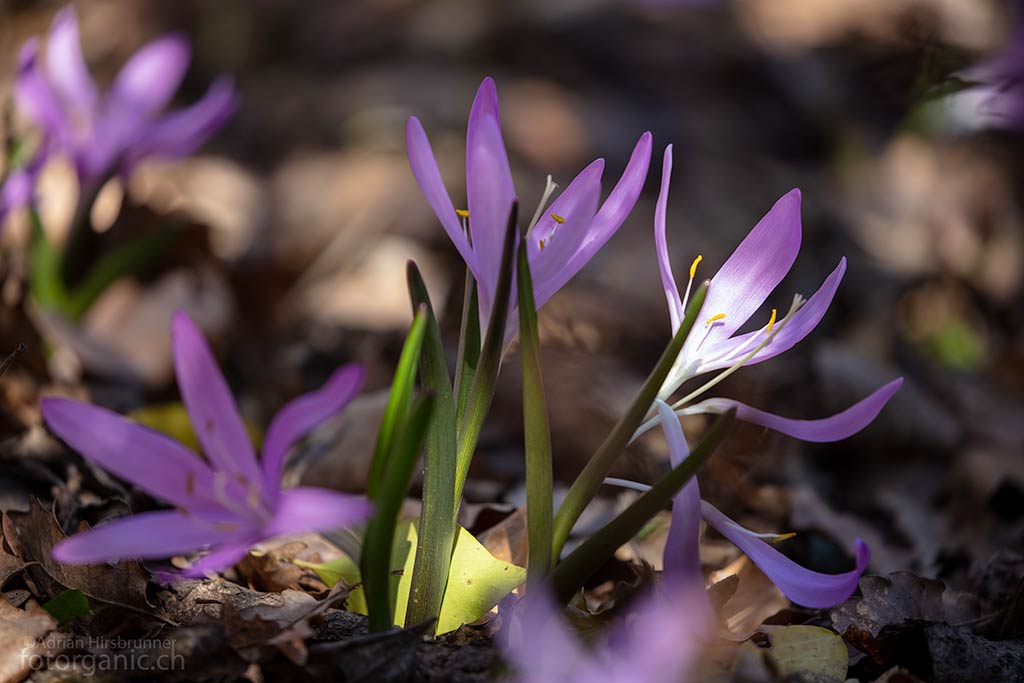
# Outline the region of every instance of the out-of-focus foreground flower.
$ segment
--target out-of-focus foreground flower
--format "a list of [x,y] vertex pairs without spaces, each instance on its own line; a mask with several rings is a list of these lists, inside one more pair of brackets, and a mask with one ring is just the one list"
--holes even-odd
[[[516,196],[501,131],[496,90],[493,80],[486,77],[479,87],[468,121],[466,163],[467,210],[456,210],[446,189],[424,129],[416,117],[411,117],[407,126],[407,143],[411,168],[430,205],[477,281],[481,323],[486,326],[492,306],[499,276],[502,245],[512,203]],[[544,206],[554,188],[550,183],[525,235],[537,307],[541,306],[582,268],[620,227],[636,203],[647,175],[652,145],[650,133],[643,133],[622,176],[609,196],[599,208],[604,159],[597,159],[587,166],[545,211]],[[514,291],[505,336],[510,339],[518,328]],[[459,217],[468,220],[468,230]]]
[[140,48],[123,67],[107,93],[101,93],[89,73],[81,51],[77,18],[73,7],[65,7],[55,16],[43,53],[36,38],[23,45],[19,58],[15,96],[18,107],[32,119],[53,143],[53,152],[66,154],[73,161],[82,186],[101,182],[116,173],[127,174],[140,159],[148,157],[178,158],[192,153],[218,129],[235,110],[237,102],[234,86],[228,76],[217,79],[201,99],[187,108],[165,112],[184,76],[190,60],[190,46],[183,36],[173,34],[160,37]]
[[[703,582],[699,551],[701,518],[743,551],[779,588],[792,601],[811,608],[826,608],[842,603],[856,590],[860,576],[866,570],[870,557],[870,549],[860,538],[855,541],[856,568],[852,571],[835,575],[818,573],[802,567],[762,540],[773,535],[759,534],[746,529],[701,498],[697,479],[693,478],[673,499],[672,518],[663,558],[664,577],[668,584]],[[689,455],[689,449],[678,418],[667,404],[659,400],[656,405],[667,442],[672,466],[679,466]]]
[[[789,271],[799,251],[801,239],[800,192],[794,189],[781,198],[753,229],[712,278],[708,294],[691,333],[658,395],[665,402],[689,379],[716,370],[719,374],[671,405],[680,414],[721,413],[735,406],[739,419],[773,429],[806,441],[825,442],[845,439],[867,426],[902,385],[902,377],[891,381],[846,410],[827,418],[808,420],[781,417],[730,399],[711,398],[692,405],[693,401],[737,369],[769,359],[793,347],[817,326],[833,299],[846,268],[845,257],[809,300],[796,295],[788,311],[780,319],[775,308],[765,326],[745,334],[736,333],[756,312]],[[686,294],[681,297],[672,272],[666,241],[666,211],[672,163],[672,145],[665,150],[662,181],[655,217],[655,236],[662,281],[670,311],[673,333],[678,329],[685,314],[687,300],[701,257],[697,257],[691,266]],[[657,416],[641,427],[641,433],[656,424]]]
[[242,558],[253,544],[271,537],[314,530],[336,529],[365,521],[372,509],[366,498],[310,487],[280,490],[284,460],[291,446],[317,425],[341,411],[357,393],[365,375],[362,367],[351,365],[340,368],[320,390],[292,400],[274,417],[266,436],[259,463],[231,393],[202,334],[184,313],[178,312],[173,321],[173,347],[178,384],[206,460],[169,437],[99,407],[63,398],[43,398],[42,411],[47,424],[57,435],[85,457],[150,494],[173,505],[176,509],[147,512],[104,524],[64,540],[53,549],[53,556],[61,562],[81,564],[128,558],[161,559],[210,547],[212,551],[182,573],[186,576],[199,576],[227,568]]
[[620,620],[613,629],[606,646],[586,649],[571,631],[557,609],[543,590],[529,591],[521,613],[514,615],[508,629],[506,641],[501,641],[503,654],[516,673],[510,680],[516,683],[679,683],[689,680],[688,675],[699,658],[702,647],[713,631],[702,603],[705,599],[701,590],[674,585],[666,587],[665,594],[654,593],[639,601],[633,613]]

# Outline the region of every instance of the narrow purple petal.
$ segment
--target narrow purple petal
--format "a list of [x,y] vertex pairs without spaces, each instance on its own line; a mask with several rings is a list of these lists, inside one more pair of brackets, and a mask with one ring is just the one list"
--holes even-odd
[[88,121],[94,112],[98,99],[96,87],[89,73],[81,50],[77,17],[73,6],[67,6],[55,15],[47,43],[46,52],[46,66],[48,78],[64,106],[75,111],[77,115]]
[[11,171],[0,187],[0,229],[7,214],[23,207],[31,201],[34,188],[34,180],[24,168],[18,168]]
[[863,429],[874,420],[889,400],[898,390],[904,381],[902,377],[888,383],[857,403],[841,412],[826,418],[816,419],[797,419],[787,418],[759,410],[737,401],[721,398],[712,398],[686,408],[687,413],[707,412],[712,413],[723,413],[731,408],[736,408],[738,419],[772,429],[804,441],[815,442],[832,442],[847,438]]
[[276,414],[268,429],[262,450],[263,485],[266,497],[275,497],[279,490],[283,464],[289,450],[295,442],[322,422],[340,413],[358,393],[365,378],[365,369],[358,365],[347,365],[337,370],[319,390],[301,396],[291,401]]
[[142,139],[134,141],[132,148],[127,151],[124,170],[129,170],[135,163],[147,156],[155,156],[165,158],[180,158],[195,152],[234,114],[238,106],[237,93],[231,78],[224,76],[214,81],[201,99],[186,108],[169,112],[151,123]]
[[[663,554],[663,568],[665,580],[676,587],[703,582],[699,550],[701,511],[699,486],[695,476],[673,498],[671,523]],[[690,452],[679,419],[665,402],[657,400],[656,405],[669,450],[671,464],[673,468],[685,461]]]
[[219,573],[235,565],[247,555],[251,547],[259,541],[258,537],[243,538],[232,540],[217,545],[210,552],[194,562],[187,568],[176,573],[164,574],[172,580],[177,577],[190,578],[203,578],[210,574]]
[[161,559],[202,549],[208,545],[225,542],[237,537],[239,531],[226,525],[218,527],[206,521],[172,510],[143,513],[109,522],[65,539],[53,548],[52,556],[60,562],[72,564],[86,564],[125,559]]
[[147,119],[166,107],[178,90],[190,62],[190,47],[187,39],[181,35],[173,34],[161,37],[145,45],[133,55],[120,71],[110,91],[110,108],[124,110],[125,115]]
[[15,91],[15,97],[18,107],[50,136],[63,141],[68,140],[69,132],[63,111],[51,87],[40,69],[38,57],[39,45],[37,39],[31,39],[25,43],[19,54]]
[[217,510],[221,508],[213,501],[213,473],[204,461],[176,441],[160,433],[130,421],[106,409],[64,398],[46,397],[41,400],[42,415],[52,431],[77,452],[117,476],[132,483],[154,496],[170,503],[193,510]]
[[726,317],[713,325],[706,336],[701,333],[693,334],[684,347],[683,356],[691,359],[697,356],[705,356],[704,352],[697,354],[695,350],[698,345],[708,349],[731,337],[756,311],[789,271],[798,253],[801,240],[800,206],[801,196],[797,188],[782,197],[751,231],[712,279],[698,325],[708,318],[724,312]]
[[581,242],[579,247],[562,272],[556,291],[580,271],[621,226],[635,205],[642,190],[648,171],[652,148],[652,135],[646,131],[639,139],[623,174],[599,210],[591,224],[586,236]]
[[[768,345],[759,350],[745,365],[752,365],[772,358],[788,350],[804,339],[820,322],[832,302],[846,270],[846,260],[843,256],[835,269],[826,279],[815,293],[772,338]],[[761,329],[726,339],[721,339],[713,345],[705,345],[699,353],[704,360],[701,366],[701,373],[729,367],[751,352],[764,340],[765,330]]]
[[172,331],[175,371],[183,400],[204,453],[216,469],[256,484],[262,481],[252,444],[245,428],[234,399],[207,343],[200,331],[184,312],[178,310],[173,317]]
[[668,250],[666,232],[666,214],[673,159],[672,153],[673,147],[670,143],[666,148],[664,153],[661,185],[655,211],[655,240],[661,278],[664,291],[669,309],[672,333],[675,334],[685,314],[677,285],[672,270],[671,261]]
[[372,513],[372,504],[363,496],[351,495],[321,488],[307,487],[298,487],[282,491],[275,510],[273,519],[261,530],[266,537],[271,537],[313,531],[327,531],[351,526],[366,521]]
[[[561,277],[561,273],[587,234],[596,213],[600,197],[601,179],[604,168],[604,159],[597,159],[581,171],[551,205],[529,234],[527,248],[535,290],[535,302],[538,308],[542,305],[565,284]],[[564,221],[560,224],[552,215],[558,216]]]
[[489,77],[483,80],[479,88],[470,113],[467,129],[466,169],[467,175],[467,196],[470,232],[478,267],[478,282],[481,289],[481,305],[486,304],[485,311],[490,311],[498,279],[505,231],[511,207],[516,196],[501,131],[497,95],[494,81]]
[[445,187],[427,136],[419,120],[411,116],[407,124],[406,134],[409,162],[415,178],[427,200],[458,251],[475,277],[479,280],[480,274],[472,248],[459,220],[449,195]]
[[743,551],[789,599],[798,604],[812,608],[827,608],[841,603],[848,599],[857,588],[858,581],[870,562],[870,549],[861,539],[855,539],[856,568],[852,571],[834,575],[815,572],[800,566],[752,533],[739,525],[708,503],[702,502],[703,517],[709,524]]

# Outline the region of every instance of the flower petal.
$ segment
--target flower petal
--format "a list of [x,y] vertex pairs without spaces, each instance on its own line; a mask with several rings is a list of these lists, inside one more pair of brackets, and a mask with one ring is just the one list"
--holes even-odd
[[157,498],[193,510],[220,510],[220,506],[213,502],[213,473],[204,461],[176,441],[160,433],[130,421],[106,409],[64,398],[46,397],[40,403],[43,416],[51,430],[77,452],[117,476],[134,484]]
[[[568,281],[562,277],[562,272],[579,247],[580,242],[585,238],[596,213],[600,194],[604,160],[600,159],[594,161],[578,174],[548,209],[529,234],[527,247],[535,293],[535,304],[539,308]],[[559,216],[561,223],[551,216]]]
[[666,232],[666,214],[673,158],[672,153],[673,148],[671,144],[666,147],[664,154],[661,185],[655,211],[655,240],[661,278],[670,313],[671,327],[673,334],[677,331],[685,314],[677,285],[671,267],[671,261],[668,250]]
[[206,341],[200,331],[184,312],[178,310],[173,317],[172,334],[175,370],[181,395],[204,453],[215,468],[235,477],[243,477],[250,483],[260,483],[261,477],[253,447],[243,423],[234,399]]
[[81,50],[77,17],[73,6],[67,6],[55,15],[49,35],[46,50],[46,67],[49,80],[63,103],[76,111],[79,115],[87,117],[92,114],[98,99],[96,87],[90,75]]
[[605,680],[595,662],[588,654],[563,620],[561,612],[543,585],[528,588],[529,599],[517,603],[507,626],[506,637],[497,640],[503,655],[518,673],[514,680],[520,683],[537,683],[559,681],[601,681]]
[[[467,175],[467,196],[470,232],[478,267],[477,279],[481,290],[481,304],[486,312],[490,311],[498,280],[505,232],[512,204],[516,197],[507,155],[501,132],[497,95],[494,81],[488,76],[481,82],[470,113],[467,129],[466,169]],[[485,325],[487,320],[482,319],[480,324]]]
[[222,543],[238,536],[238,530],[219,529],[209,522],[183,514],[175,509],[143,513],[112,521],[74,535],[62,541],[53,548],[52,556],[60,562],[74,564],[86,564],[125,559],[162,559],[178,554],[193,552],[211,544]]
[[338,369],[320,389],[292,400],[276,414],[268,429],[262,450],[262,464],[264,493],[269,497],[276,497],[279,490],[283,464],[289,450],[295,442],[322,422],[338,414],[357,395],[365,378],[364,367],[352,364]]
[[127,154],[125,165],[127,170],[144,157],[155,156],[166,158],[179,158],[191,154],[206,142],[235,112],[238,106],[238,98],[232,79],[225,76],[214,81],[201,99],[188,107],[167,113],[151,123],[142,139],[136,141]]
[[731,399],[717,398],[708,399],[684,409],[685,413],[723,413],[734,406],[737,410],[737,419],[766,427],[805,441],[822,443],[842,440],[860,431],[872,422],[889,400],[903,384],[902,377],[888,383],[857,403],[841,412],[826,418],[816,419],[791,419],[765,412]]
[[164,575],[171,579],[179,577],[186,578],[203,578],[210,574],[219,573],[235,565],[247,555],[251,547],[258,542],[258,538],[242,538],[236,541],[231,541],[219,544],[208,553],[194,562],[187,568],[175,573],[165,573]]
[[[680,586],[703,582],[699,551],[701,515],[699,486],[695,476],[674,496],[671,517],[671,522],[663,554],[663,570],[666,581],[671,581],[674,586]],[[673,468],[685,461],[690,452],[679,419],[665,401],[657,400],[656,405],[669,450],[671,464]]]
[[420,121],[415,117],[410,117],[407,125],[406,134],[409,162],[415,178],[427,200],[458,251],[475,277],[479,277],[475,256],[445,187],[428,139]]
[[365,521],[372,513],[372,504],[363,496],[347,494],[321,488],[307,487],[298,487],[282,491],[272,519],[263,529],[263,534],[268,538],[276,536],[313,531],[327,531],[351,526]]
[[51,87],[39,67],[38,53],[39,44],[37,39],[30,39],[21,49],[18,60],[18,70],[15,87],[15,97],[19,108],[51,137],[66,142],[69,136],[67,125],[63,111]]
[[860,538],[855,541],[856,569],[842,574],[823,574],[802,567],[732,520],[708,503],[702,501],[702,513],[706,522],[741,549],[789,599],[798,604],[812,608],[827,608],[841,603],[848,599],[857,588],[858,581],[870,562],[870,549]]
[[[691,335],[684,347],[682,355],[689,360],[707,357],[707,350],[732,336],[756,311],[789,271],[798,253],[801,239],[800,205],[801,197],[799,189],[794,189],[778,200],[741,243],[713,278],[698,323],[723,312],[725,318],[713,324],[706,334],[698,333]],[[697,351],[699,345],[705,351]]]
[[562,272],[556,291],[580,271],[621,226],[635,205],[643,188],[649,166],[652,148],[652,133],[644,132],[638,141],[624,172],[596,215],[579,247]]
[[158,38],[144,46],[133,55],[120,71],[110,91],[110,108],[124,111],[125,115],[147,119],[167,106],[180,86],[190,62],[190,47],[187,39],[182,35],[172,34]]
[[[836,292],[846,270],[846,261],[844,257],[815,293],[777,332],[768,345],[759,350],[745,365],[751,365],[774,357],[792,348],[816,328],[833,301]],[[763,328],[749,333],[722,340],[712,348],[707,348],[700,354],[709,360],[700,366],[700,372],[706,372],[729,367],[755,348],[763,339],[753,339],[765,333]]]

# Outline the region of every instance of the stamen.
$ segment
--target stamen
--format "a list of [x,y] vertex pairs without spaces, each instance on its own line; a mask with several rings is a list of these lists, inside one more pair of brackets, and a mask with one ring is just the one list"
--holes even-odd
[[698,266],[701,261],[702,261],[703,257],[702,255],[698,255],[693,261],[690,267],[689,272],[689,276],[691,281],[695,278],[695,274]]
[[538,242],[539,249],[542,251],[544,250],[546,244],[544,239],[540,239]]
[[561,216],[554,213],[549,214],[553,220],[557,223],[560,224],[564,224],[566,220],[565,218]]
[[689,279],[682,302],[680,315],[684,317],[687,307],[688,301],[691,291],[697,268],[697,267],[704,257],[702,255],[698,255],[691,264],[689,271]]
[[772,535],[771,541],[773,544],[781,542],[787,540],[796,536],[796,532],[788,532],[790,533],[776,534]]
[[710,325],[715,322],[726,318],[726,313],[718,313],[707,320],[705,324]]
[[777,309],[773,308],[771,314],[766,330],[766,334],[770,334],[775,324],[777,316]]
[[260,491],[258,486],[254,483],[249,484],[247,499],[247,505],[250,509],[255,510],[260,506]]
[[[551,175],[547,175],[545,188],[538,206],[527,228],[526,235],[531,231],[540,219],[549,200],[554,191],[558,188],[557,184],[553,182]],[[562,222],[556,217],[552,214],[556,222]]]
[[456,213],[459,217],[469,219],[470,215],[469,211],[464,209],[456,209]]
[[231,533],[238,531],[239,527],[237,524],[229,522],[218,522],[214,524],[214,528],[219,531]]

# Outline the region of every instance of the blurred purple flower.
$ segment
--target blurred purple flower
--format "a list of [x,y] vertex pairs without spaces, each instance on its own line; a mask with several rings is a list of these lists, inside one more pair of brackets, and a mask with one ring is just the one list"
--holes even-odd
[[365,498],[312,487],[280,488],[284,460],[291,446],[317,425],[339,413],[359,391],[365,371],[355,364],[338,369],[321,389],[291,401],[273,419],[266,435],[259,464],[234,400],[202,334],[186,314],[178,312],[173,320],[173,347],[178,386],[207,460],[203,459],[173,439],[102,408],[63,398],[42,398],[42,413],[48,425],[57,435],[85,457],[154,496],[172,504],[176,509],[148,512],[109,522],[64,540],[53,549],[54,558],[64,563],[83,564],[130,558],[159,559],[210,547],[212,551],[183,572],[184,577],[197,577],[229,567],[242,558],[253,544],[274,536],[344,527],[364,521],[371,512],[371,505]]
[[[511,205],[516,196],[501,131],[496,90],[493,80],[488,77],[481,83],[472,107],[467,128],[466,179],[468,210],[456,210],[445,187],[428,139],[419,120],[411,116],[407,126],[407,144],[411,168],[426,198],[477,281],[482,326],[486,326],[492,306],[499,275],[502,245]],[[647,175],[651,151],[651,134],[643,133],[621,178],[604,203],[598,209],[604,161],[599,158],[587,166],[544,212],[547,191],[526,237],[537,308],[541,306],[582,268],[620,227],[636,203]],[[506,331],[507,338],[514,336],[518,324],[514,291]],[[468,237],[459,216],[468,219]]]
[[[870,549],[860,538],[855,541],[856,568],[852,571],[835,575],[818,573],[802,567],[766,543],[762,538],[774,536],[749,531],[700,498],[698,480],[694,477],[673,499],[672,518],[663,558],[664,577],[667,584],[703,582],[699,553],[700,525],[701,518],[743,551],[779,588],[793,602],[812,608],[825,608],[844,602],[856,590],[858,582],[870,559]],[[672,467],[676,467],[689,456],[689,449],[679,420],[668,404],[658,399],[656,405],[669,449]]]
[[236,92],[229,77],[220,77],[200,100],[185,109],[164,112],[184,77],[190,58],[190,48],[186,38],[176,34],[162,36],[142,47],[122,68],[108,93],[99,92],[88,71],[80,48],[77,16],[71,6],[61,9],[54,18],[42,60],[38,39],[29,40],[20,51],[15,95],[17,104],[55,143],[54,151],[66,153],[73,161],[82,184],[102,181],[114,173],[126,174],[142,159],[148,157],[176,158],[190,154],[204,143],[237,108]]
[[[736,332],[756,312],[789,271],[796,258],[801,243],[800,192],[796,188],[781,198],[751,231],[711,280],[709,292],[693,329],[659,393],[659,399],[666,400],[687,380],[708,372],[720,371],[716,376],[672,405],[678,414],[721,413],[735,406],[738,418],[808,441],[825,442],[845,439],[867,426],[902,385],[902,377],[891,381],[846,410],[826,418],[813,420],[791,419],[761,411],[734,400],[714,398],[690,405],[694,400],[740,367],[765,361],[793,347],[817,326],[832,301],[847,266],[844,257],[810,300],[796,295],[788,312],[779,320],[774,309],[766,326],[741,335]],[[672,273],[666,239],[666,211],[672,163],[672,145],[665,150],[661,188],[655,212],[655,236],[662,281],[669,307],[673,333],[677,330],[683,318],[689,294],[701,256],[693,262],[685,295],[681,297]],[[640,427],[639,434],[656,425],[657,416]]]
[[516,683],[675,683],[688,680],[689,673],[699,658],[703,644],[713,632],[703,605],[703,590],[667,585],[665,594],[648,596],[640,601],[633,614],[621,619],[610,634],[607,647],[586,649],[569,629],[557,608],[543,590],[528,591],[529,596],[522,604],[522,611],[514,615],[508,628],[507,639],[499,640],[504,656],[515,669],[515,674],[510,680]]

